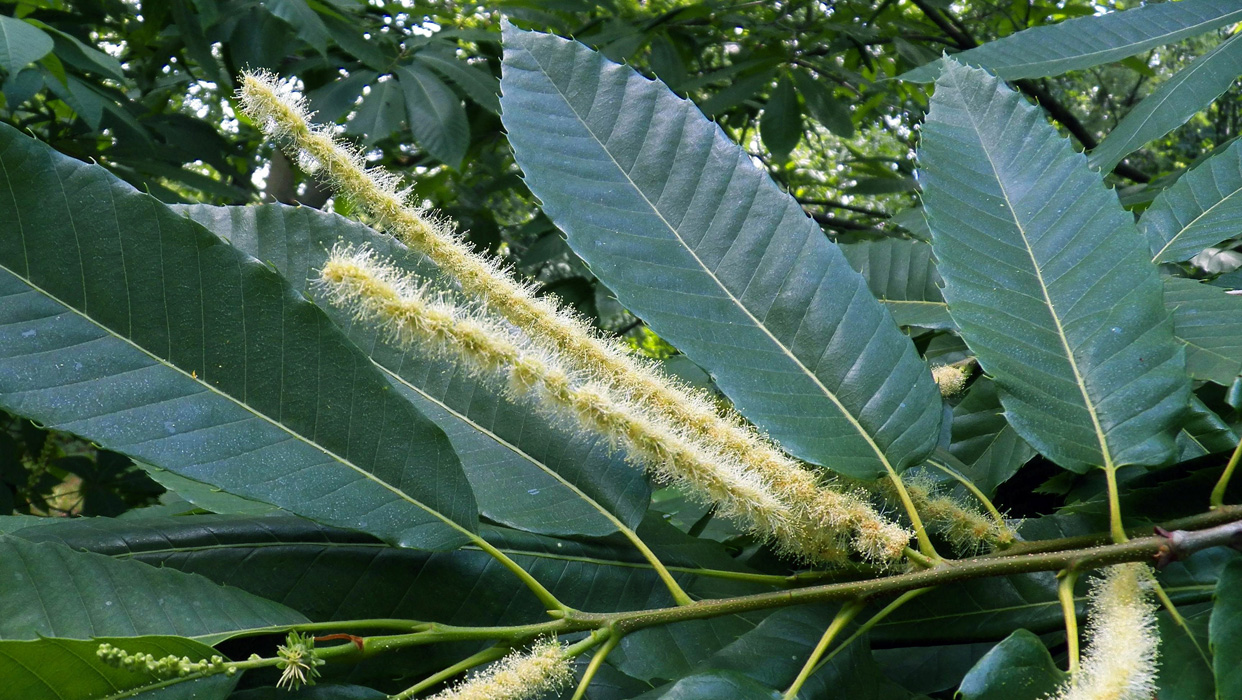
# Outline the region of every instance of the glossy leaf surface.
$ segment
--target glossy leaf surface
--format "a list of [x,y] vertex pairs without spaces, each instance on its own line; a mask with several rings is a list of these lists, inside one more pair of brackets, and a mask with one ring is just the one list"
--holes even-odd
[[631,527],[641,521],[650,494],[641,471],[628,464],[601,439],[554,426],[529,404],[514,404],[448,361],[397,348],[367,324],[354,323],[351,312],[331,303],[316,284],[319,269],[337,243],[369,247],[407,271],[425,278],[439,276],[434,267],[385,236],[357,222],[305,207],[267,205],[256,207],[218,207],[195,205],[179,209],[244,252],[269,263],[305,295],[314,299],[381,368],[401,393],[446,432],[473,487],[482,514],[499,523],[546,534],[606,535],[617,530],[600,512],[606,510]]
[[955,328],[939,288],[940,278],[936,272],[931,246],[924,242],[892,238],[845,244],[839,246],[852,267],[864,276],[871,291],[887,307],[897,325],[939,329]]
[[939,431],[941,401],[924,363],[842,255],[801,208],[690,102],[575,42],[506,26],[502,107],[511,142],[531,188],[577,252],[623,304],[710,373],[740,411],[795,455],[856,477],[870,477],[917,462],[931,450]]
[[[1166,3],[1143,6],[1102,16],[1070,19],[1055,25],[1034,27],[955,55],[954,60],[974,66],[981,66],[1006,80],[1057,75],[1119,60],[1165,44],[1174,43],[1242,19],[1242,9],[1232,0],[1184,0],[1179,3]],[[929,82],[935,79],[942,63],[936,61],[899,76],[906,81]]]
[[1223,289],[1190,279],[1167,277],[1164,281],[1165,289],[1164,298],[1173,318],[1176,338],[1185,345],[1187,370],[1192,378],[1213,382],[1228,387],[1242,372],[1242,296],[1230,295]]
[[1215,603],[1210,620],[1210,638],[1212,646],[1217,698],[1230,698],[1242,695],[1242,561],[1234,561],[1222,573],[1216,587]]
[[1057,667],[1047,649],[1037,636],[1027,630],[1019,629],[998,644],[981,659],[964,677],[957,695],[964,700],[1037,700],[1051,694],[1067,675]]
[[1173,324],[1163,304],[1162,286],[1129,216],[1078,153],[1045,122],[1042,112],[982,70],[950,62],[938,81],[920,146],[924,201],[950,313],[985,371],[995,378],[1009,422],[1024,440],[1062,466],[1081,473],[1095,466],[1162,463],[1172,456],[1174,435],[1190,394],[1184,356],[1173,336]]
[[0,405],[161,468],[323,521],[361,529],[409,546],[450,547],[464,542],[478,518],[471,490],[444,433],[396,395],[368,358],[337,331],[329,319],[266,266],[232,248],[206,230],[98,168],[66,157],[8,127],[1,127],[0,140],[0,219],[7,232],[0,244]]
[[237,630],[305,622],[306,618],[287,607],[235,588],[226,588],[206,578],[169,569],[156,568],[140,562],[116,560],[99,554],[77,551],[57,542],[33,543],[8,534],[0,540],[0,640],[26,640],[48,637],[87,639],[95,637],[174,634],[214,644]]
[[1159,194],[1139,220],[1139,228],[1146,237],[1154,262],[1179,262],[1187,260],[1207,248],[1236,235],[1242,224],[1242,141],[1238,141],[1185,174],[1174,184]]
[[1157,89],[1133,107],[1100,144],[1089,153],[1088,163],[1103,172],[1109,172],[1129,154],[1147,143],[1163,136],[1183,124],[1196,113],[1205,109],[1230,87],[1238,76],[1242,74],[1242,36],[1234,35],[1159,85]]

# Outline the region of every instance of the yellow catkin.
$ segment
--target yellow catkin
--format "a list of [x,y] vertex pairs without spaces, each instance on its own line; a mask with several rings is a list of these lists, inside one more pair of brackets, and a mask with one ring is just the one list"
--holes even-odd
[[[359,154],[336,141],[327,130],[310,125],[307,110],[288,84],[267,73],[245,73],[239,93],[243,109],[269,136],[286,139],[291,151],[306,168],[316,172],[414,250],[425,255],[469,293],[562,359],[572,370],[584,373],[651,410],[656,416],[685,429],[762,476],[801,515],[809,534],[819,527],[836,533],[843,529],[853,531],[852,547],[874,562],[899,559],[912,534],[882,516],[856,494],[838,492],[775,447],[732,412],[722,416],[710,400],[680,384],[629,354],[621,345],[603,338],[547,297],[536,297],[532,288],[513,279],[493,261],[476,254],[443,222],[424,209],[408,206],[394,176],[379,169],[367,169]],[[822,543],[801,548],[827,551],[835,546],[835,534],[819,534]]]
[[554,642],[545,641],[536,644],[529,652],[518,652],[510,654],[491,666],[456,686],[434,695],[428,700],[524,700],[540,696],[545,693],[561,689],[573,679],[571,662],[566,657],[562,646]]
[[432,352],[458,361],[482,379],[503,385],[515,397],[536,399],[535,405],[584,429],[604,436],[623,448],[662,481],[679,483],[694,495],[717,504],[723,514],[782,542],[806,535],[797,531],[796,517],[760,478],[735,462],[683,434],[670,430],[663,421],[652,420],[642,407],[613,395],[610,389],[592,380],[577,381],[548,354],[524,348],[520,336],[493,320],[432,296],[397,269],[377,260],[369,250],[336,249],[321,270],[321,281],[334,303],[350,306],[359,318],[375,323],[403,347]]
[[1149,700],[1155,696],[1159,641],[1155,615],[1157,607],[1153,599],[1153,579],[1149,568],[1140,562],[1110,566],[1092,587],[1088,617],[1090,640],[1079,670],[1055,696],[1055,700]]
[[[1012,544],[1015,538],[1014,533],[1002,523],[955,497],[938,492],[935,482],[928,477],[904,478],[907,493],[926,526],[940,533],[951,543],[957,552],[972,553],[982,548],[991,548]],[[896,491],[886,485],[885,497],[896,499]]]
[[969,375],[967,370],[959,366],[953,365],[942,365],[932,368],[932,375],[943,398],[950,398],[956,396],[964,389]]

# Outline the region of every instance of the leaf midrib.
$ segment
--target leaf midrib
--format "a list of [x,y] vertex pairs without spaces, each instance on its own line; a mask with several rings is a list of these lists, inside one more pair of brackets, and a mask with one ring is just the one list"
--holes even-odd
[[537,63],[547,80],[586,131],[599,146],[620,173],[660,221],[692,257],[702,270],[746,317],[771,340],[772,344],[796,366],[828,398],[873,451],[890,475],[895,475],[896,471],[882,450],[853,414],[845,408],[838,397],[824,385],[814,373],[803,363],[761,323],[719,279],[708,267],[652,202],[614,158],[611,152],[599,138],[557,84],[551,79],[551,75],[537,55],[527,49],[527,54]]
[[174,371],[227,401],[233,403],[252,415],[268,423],[282,432],[342,464],[439,520],[450,527],[466,536],[472,541],[478,541],[479,536],[433,509],[355,464],[350,460],[310,440],[290,427],[258,411],[248,404],[202,381],[174,364],[152,353],[129,338],[121,335],[58,297],[26,277],[18,274],[6,265],[0,262],[0,269],[12,275],[34,290],[57,303],[115,339],[144,354],[163,367]]
[[[1192,36],[1200,32],[1198,27],[1215,23],[1219,25],[1227,24],[1233,16],[1242,16],[1242,10],[1236,11],[1212,17],[1198,24],[1183,26],[1176,30],[1119,46],[1085,53],[1081,53],[1066,57],[1058,57],[1050,60],[1032,61],[1006,65],[1001,70],[1008,71],[1042,65],[1053,64],[1076,59],[1091,58],[1115,52],[1119,50],[1153,41],[1158,41],[1157,45],[1168,43],[1163,38],[1189,32],[1186,36]],[[1123,10],[1112,13],[1119,15],[1132,10]],[[1135,18],[1134,22],[1141,21]]]
[[1190,229],[1200,220],[1208,215],[1218,207],[1222,206],[1228,202],[1234,196],[1242,192],[1242,185],[1231,191],[1207,208],[1188,223],[1180,228],[1176,234],[1153,256],[1152,262],[1156,263],[1161,262],[1160,258],[1168,248]]
[[[1222,52],[1242,34],[1231,37],[1188,67],[1178,73],[1160,87],[1168,89],[1159,96],[1159,101],[1148,106],[1152,108],[1132,127],[1130,134],[1136,134],[1152,120],[1162,106],[1175,96],[1178,89],[1185,84],[1199,72],[1205,68],[1210,68],[1211,59]],[[1089,162],[1098,167],[1098,162],[1094,157],[1098,151],[1102,151],[1113,137],[1111,131],[1109,135],[1089,156]],[[1109,159],[1123,159],[1133,151],[1127,153],[1115,154]],[[1125,125],[1124,118],[1118,127]],[[1146,99],[1137,106],[1142,107]],[[1142,144],[1133,147],[1137,150]]]
[[[1029,240],[1025,226],[1021,222],[1004,181],[999,172],[998,167],[973,111],[969,109],[964,110],[970,119],[982,150],[994,175],[1009,212],[1029,257],[1047,309],[1055,325],[1057,336],[1061,343],[1093,426],[1102,453],[1105,468],[1111,470],[1115,468],[1112,456],[1094,404],[1087,391],[1084,378],[1079,369],[1059,315],[1052,301],[1039,264]],[[958,92],[964,94],[959,83]]]

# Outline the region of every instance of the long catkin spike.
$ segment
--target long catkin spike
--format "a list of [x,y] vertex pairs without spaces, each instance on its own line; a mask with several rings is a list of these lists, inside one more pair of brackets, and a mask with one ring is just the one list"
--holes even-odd
[[405,348],[416,347],[458,360],[483,379],[504,385],[513,396],[536,399],[538,407],[620,444],[662,481],[680,483],[701,498],[719,504],[725,515],[738,519],[761,533],[784,542],[799,539],[794,518],[789,509],[756,475],[691,439],[668,430],[662,421],[653,421],[641,407],[613,396],[608,388],[593,381],[578,382],[551,357],[524,349],[509,329],[445,301],[432,298],[398,270],[376,260],[370,251],[338,249],[323,267],[320,278],[334,303],[351,306],[359,317],[375,323]]
[[1156,605],[1152,599],[1153,579],[1147,566],[1138,562],[1109,567],[1091,589],[1089,615],[1090,641],[1079,671],[1056,696],[1054,700],[1149,700],[1156,695],[1156,675],[1159,639],[1156,627]]
[[901,557],[911,534],[880,515],[858,495],[835,492],[761,436],[733,413],[723,417],[710,402],[632,357],[616,344],[604,339],[547,298],[536,297],[530,287],[513,279],[491,260],[474,254],[445,224],[421,209],[407,206],[392,175],[379,169],[366,169],[359,154],[337,142],[326,130],[313,127],[302,102],[288,86],[266,73],[246,73],[239,93],[244,111],[272,137],[286,139],[291,152],[309,169],[319,172],[341,194],[357,204],[411,248],[427,256],[468,294],[478,298],[571,366],[654,412],[672,425],[685,426],[694,436],[758,473],[799,512],[803,520],[834,531],[851,530],[853,547],[871,561],[892,561]]

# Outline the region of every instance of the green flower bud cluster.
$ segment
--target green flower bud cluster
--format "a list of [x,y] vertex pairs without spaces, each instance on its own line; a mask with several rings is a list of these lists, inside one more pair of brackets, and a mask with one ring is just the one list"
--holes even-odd
[[287,687],[292,691],[304,685],[314,685],[315,680],[320,674],[318,667],[327,663],[315,653],[313,636],[290,632],[284,645],[279,646],[277,650],[277,667],[283,672],[276,687]]
[[223,673],[230,676],[236,674],[237,668],[221,656],[215,655],[206,660],[195,661],[186,656],[178,657],[174,655],[157,658],[153,654],[142,652],[132,653],[108,643],[101,643],[97,650],[97,655],[100,660],[113,667],[137,673],[145,673],[162,680],[187,677],[193,675],[212,675]]

